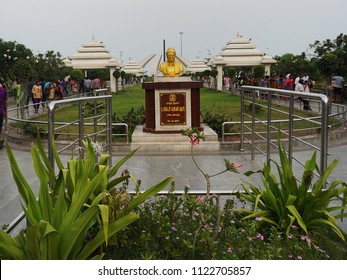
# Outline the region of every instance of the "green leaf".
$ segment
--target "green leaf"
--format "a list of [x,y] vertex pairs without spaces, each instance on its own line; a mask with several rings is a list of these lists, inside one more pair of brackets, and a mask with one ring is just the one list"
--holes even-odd
[[[77,255],[76,259],[83,260],[87,259],[98,247],[102,245],[105,240],[104,237],[104,233],[101,231],[99,231],[95,238],[86,244],[80,253],[80,254]],[[108,238],[112,237],[113,235],[133,222],[138,219],[138,216],[134,213],[130,213],[125,216],[117,220],[109,225],[109,233]]]
[[306,234],[308,233],[306,224],[305,223],[301,216],[294,205],[289,205],[285,207],[293,214],[293,215],[297,221],[299,226],[304,230]]
[[80,235],[85,236],[87,231],[91,225],[90,222],[95,219],[99,209],[98,206],[92,206],[86,210],[81,213],[81,215],[76,218],[73,223],[71,223],[70,227],[64,230],[65,231],[60,230],[61,237],[60,238],[59,255],[60,259],[72,259],[71,252],[74,251],[78,252],[80,248],[76,248],[76,242],[80,236]]
[[[173,177],[168,177],[161,182],[150,188],[143,193],[136,197],[135,199],[131,200],[126,210],[127,212],[131,211],[136,207],[143,202],[148,198],[155,195],[160,191],[164,189],[173,179]],[[123,210],[120,214],[121,215],[126,213]]]
[[106,205],[99,205],[99,207],[101,214],[103,229],[104,235],[106,246],[108,246],[108,236],[109,218],[109,207]]
[[110,171],[108,175],[108,178],[110,178],[114,176],[118,171],[121,166],[131,157],[135,154],[140,147],[132,151],[127,155],[117,162],[115,165]]
[[102,176],[106,176],[108,168],[106,167],[101,170],[101,171],[98,175],[94,177],[92,181],[90,181],[85,185],[83,187],[83,191],[81,191],[78,195],[74,194],[74,198],[70,208],[65,217],[59,229],[59,231],[64,232],[66,232],[68,228],[70,228],[73,224],[75,220],[80,214],[81,208],[93,191],[98,184]]
[[36,260],[40,260],[41,258],[41,253],[40,249],[39,238],[38,225],[31,225],[33,226],[29,226],[26,230],[27,239],[26,242],[26,246],[25,248],[28,253],[29,254],[31,259]]

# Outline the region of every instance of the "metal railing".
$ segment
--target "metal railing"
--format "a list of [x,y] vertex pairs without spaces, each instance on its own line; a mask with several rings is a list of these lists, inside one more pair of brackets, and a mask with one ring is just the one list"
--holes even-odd
[[[48,155],[52,167],[54,168],[54,159],[52,146],[55,134],[55,132],[61,129],[74,124],[78,124],[78,137],[61,150],[62,151],[74,145],[78,144],[78,147],[84,147],[84,141],[86,137],[90,137],[95,143],[100,141],[102,150],[106,150],[110,156],[109,159],[109,165],[112,165],[112,95],[102,95],[104,96],[83,97],[79,98],[55,101],[50,102],[48,106]],[[57,108],[66,105],[75,104],[78,103],[78,118],[67,124],[56,126],[54,114]],[[93,105],[93,115],[86,118],[85,109],[86,102],[91,102]],[[92,121],[92,132],[87,134],[85,124],[89,121]],[[84,159],[84,149],[78,149],[80,156]],[[100,107],[105,107],[105,112],[98,113]],[[106,126],[100,126],[100,121],[105,120]],[[103,101],[103,104],[97,104],[97,101]]]
[[[110,156],[109,159],[109,165],[112,165],[112,95],[99,95],[101,96],[85,97],[71,98],[63,100],[52,101],[46,105],[48,105],[48,122],[40,122],[36,121],[35,123],[41,123],[48,124],[48,155],[51,167],[54,169],[55,165],[55,161],[53,153],[53,141],[57,131],[60,129],[65,128],[71,125],[78,125],[78,136],[75,140],[70,142],[57,153],[59,153],[77,144],[77,149],[80,157],[84,158],[84,149],[79,149],[85,146],[83,142],[86,137],[90,137],[94,142],[101,141],[101,148],[106,150]],[[78,103],[78,119],[68,123],[56,123],[54,114],[57,108],[67,105],[75,104]],[[5,231],[10,234],[25,218],[25,213],[21,212],[8,226]],[[88,102],[93,103],[94,113],[91,117],[86,117],[85,112],[85,105]],[[87,124],[92,125],[93,131],[88,133],[85,130]],[[100,107],[105,107],[105,112],[98,113]],[[97,105],[97,101],[103,101],[103,103]],[[15,108],[14,110],[24,110],[21,108]],[[105,119],[105,123],[99,122],[103,119]],[[21,120],[25,122],[30,120]],[[87,121],[93,121],[90,123]]]
[[[49,127],[50,121],[42,120],[35,120],[34,116],[40,116],[34,112],[33,106],[32,104],[21,107],[8,109],[8,117],[5,121],[5,127],[4,131],[9,135],[11,130],[12,131],[17,134],[24,134],[29,133],[35,136],[39,130],[41,135],[49,136]],[[58,106],[60,110],[63,106],[81,102],[88,105],[93,116],[85,118],[84,127],[88,130],[93,129],[95,130],[99,127],[106,127],[106,121],[102,120],[103,115],[97,116],[96,112],[103,110],[105,106],[103,103],[99,104],[97,102],[104,96],[100,94],[106,93],[106,90],[100,89],[98,93],[92,92],[90,98],[88,93],[65,98],[63,100],[47,102],[40,102],[40,112],[47,114],[50,104],[53,102]],[[76,137],[78,140],[79,136],[80,123],[77,119],[71,122],[54,121],[55,126],[54,133],[54,137],[60,146],[64,145],[66,146],[58,151],[61,152],[77,144]],[[128,125],[125,123],[112,123],[112,128],[117,127],[123,127],[122,131],[119,133],[112,133],[111,137],[120,137],[124,139],[121,143],[129,144],[129,136]],[[96,142],[97,135],[87,134]],[[84,105],[84,115],[87,110]],[[100,133],[106,137],[106,133]],[[93,101],[94,95],[97,100]]]
[[[271,160],[271,146],[277,147],[277,138],[272,136],[280,130],[281,136],[281,141],[287,141],[287,151],[289,160],[291,164],[293,159],[302,165],[304,164],[297,158],[293,155],[294,146],[294,142],[298,142],[309,148],[316,150],[320,152],[320,169],[322,173],[327,169],[328,146],[328,130],[329,126],[328,121],[329,106],[327,96],[322,94],[297,92],[295,91],[249,86],[242,86],[241,91],[241,111],[240,144],[240,150],[244,151],[246,142],[251,145],[251,159],[254,160],[256,151],[266,156],[267,160]],[[320,143],[315,145],[305,140],[303,137],[299,137],[295,134],[294,123],[298,121],[305,122],[311,124],[320,134]],[[308,118],[297,113],[297,100],[305,101],[309,101],[309,103],[316,104],[318,109],[314,108],[316,117]],[[287,128],[283,129],[280,124],[276,126],[272,116],[273,111],[287,117]],[[256,110],[261,107],[267,111],[267,115],[266,120],[261,120],[256,117]],[[273,100],[280,100],[287,106],[286,110],[274,106]],[[261,141],[266,144],[265,152],[259,144]],[[245,109],[247,105],[252,110],[249,114]],[[260,130],[259,126],[263,126],[265,129]],[[266,102],[258,102],[261,98]]]

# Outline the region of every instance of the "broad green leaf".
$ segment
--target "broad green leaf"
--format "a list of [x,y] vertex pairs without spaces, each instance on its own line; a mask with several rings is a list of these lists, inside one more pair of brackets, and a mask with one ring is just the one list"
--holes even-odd
[[80,216],[79,215],[69,227],[63,231],[60,230],[61,237],[60,238],[59,257],[62,259],[69,259],[72,250],[77,250],[80,248],[74,248],[76,241],[81,235],[85,236],[87,231],[90,226],[90,222],[95,219],[99,209],[98,206],[93,206],[82,212]]
[[18,190],[20,194],[26,205],[28,205],[30,200],[31,201],[36,201],[36,200],[35,196],[30,187],[19,168],[15,158],[7,142],[7,140],[5,140],[6,146],[6,150],[7,154],[10,164],[14,180],[15,180]]
[[127,155],[117,162],[115,165],[110,171],[108,175],[109,178],[113,177],[118,171],[121,166],[131,157],[135,154],[140,147],[132,151]]
[[1,241],[0,242],[0,255],[2,260],[23,260],[27,259],[27,257],[23,250],[20,248],[19,248],[13,244],[9,244],[5,242]]
[[108,236],[109,218],[109,207],[106,205],[98,205],[101,213],[102,222],[104,235],[106,246],[108,246]]
[[[88,259],[91,254],[100,246],[103,244],[105,240],[103,231],[99,231],[95,238],[86,244],[80,253],[80,254],[77,255],[76,259],[83,260]],[[135,213],[130,213],[114,222],[112,222],[109,226],[109,234],[108,238],[112,237],[115,234],[139,218],[138,217]]]
[[39,260],[41,259],[41,255],[39,239],[38,225],[31,225],[33,226],[29,226],[26,230],[26,234],[27,238],[26,242],[26,246],[25,248],[28,253],[29,254],[31,259],[35,260]]
[[126,210],[127,212],[131,211],[140,204],[150,197],[155,195],[160,191],[164,189],[173,179],[173,177],[168,177],[161,182],[150,188],[143,193],[136,197],[135,199],[131,200]]
[[308,233],[306,225],[304,221],[294,205],[289,205],[285,207],[290,211],[297,221],[299,226],[304,230],[306,234]]

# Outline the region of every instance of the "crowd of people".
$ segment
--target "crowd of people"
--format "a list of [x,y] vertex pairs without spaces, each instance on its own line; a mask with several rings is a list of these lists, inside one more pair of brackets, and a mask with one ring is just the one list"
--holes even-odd
[[[277,89],[299,91],[309,93],[314,85],[314,81],[311,80],[307,74],[299,75],[294,75],[290,74],[284,75],[266,75],[261,78],[257,78],[251,74],[246,75],[242,72],[233,79],[227,76],[224,77],[223,83],[224,89],[228,91],[234,88],[238,91],[243,85],[255,86],[259,87],[272,88]],[[306,110],[311,110],[309,105],[309,101],[301,98],[300,100],[303,102],[304,108]]]
[[[29,80],[28,87],[26,92],[25,105],[28,106],[31,99],[36,114],[37,114],[41,104],[44,112],[47,105],[45,101],[61,100],[67,97],[70,97],[86,93],[90,96],[94,90],[101,88],[101,82],[99,78],[89,79],[91,78],[85,78],[79,83],[73,79],[70,78],[66,80],[62,79],[55,81],[44,81],[43,79],[34,81],[31,77]],[[21,107],[23,105],[24,95],[23,91],[18,86],[18,82],[16,83],[17,89],[16,94],[14,98],[17,100],[17,107]]]

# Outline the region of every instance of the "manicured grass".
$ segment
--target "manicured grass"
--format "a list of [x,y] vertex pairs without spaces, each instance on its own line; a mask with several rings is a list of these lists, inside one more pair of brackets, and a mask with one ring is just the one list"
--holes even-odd
[[[240,96],[227,93],[206,88],[202,88],[200,92],[200,101],[202,114],[207,113],[205,112],[220,114],[218,115],[225,114],[227,121],[240,121],[241,114],[240,101]],[[141,84],[129,87],[122,91],[116,93],[112,93],[112,102],[113,112],[120,118],[128,113],[132,108],[136,110],[140,107],[145,105],[145,92],[142,88]],[[58,109],[55,115],[55,122],[70,122],[78,118],[77,105],[73,105]],[[256,111],[256,118],[262,120],[267,120],[267,110],[264,108],[258,108]],[[274,110],[272,113],[272,120],[287,119],[289,117]],[[304,122],[295,123],[295,129],[311,127],[312,125]],[[308,112],[298,110],[294,113],[298,115],[305,116],[313,115]],[[239,125],[234,125],[231,131],[236,132],[240,130]],[[264,125],[257,125],[257,131],[261,131],[265,130]],[[46,120],[48,116],[39,116],[36,120]],[[274,105],[274,108],[280,109],[286,111],[285,107]],[[282,129],[287,129],[287,123],[280,123]],[[251,111],[246,104],[246,110],[247,114],[251,115]],[[302,133],[307,133],[307,131]]]
[[[205,88],[202,88],[200,97],[201,101],[201,111],[211,111],[215,110],[219,108],[226,112],[226,114],[231,114],[235,112],[235,110],[240,111],[240,97],[234,95]],[[115,93],[113,93],[112,104],[113,102],[113,112],[117,112],[117,115],[121,115],[125,114],[132,108],[136,109],[137,108],[145,105],[145,91],[141,87],[141,85],[135,85],[137,86],[130,87],[123,91]]]

